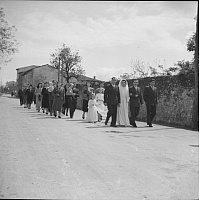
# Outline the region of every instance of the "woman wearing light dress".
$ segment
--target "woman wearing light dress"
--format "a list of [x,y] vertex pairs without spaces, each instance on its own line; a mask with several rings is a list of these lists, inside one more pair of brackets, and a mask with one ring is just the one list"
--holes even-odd
[[123,80],[120,80],[119,85],[120,100],[120,104],[117,109],[117,124],[120,126],[130,126],[130,123],[128,113],[128,105],[130,97],[129,96],[129,90],[127,81],[125,79],[121,79]]
[[91,98],[88,102],[88,112],[86,118],[86,122],[96,123],[98,120],[97,106],[96,108],[97,103],[95,99],[95,95],[93,92],[91,95]]
[[104,93],[104,88],[99,88],[98,92],[95,97],[96,103],[97,101],[98,113],[98,121],[101,121],[104,116],[105,118],[107,114],[107,110],[108,111],[106,106],[104,104],[104,95],[103,91]]
[[39,113],[42,105],[42,83],[38,83],[36,90],[35,88],[36,102],[36,109]]
[[50,116],[52,116],[53,110],[52,111],[53,99],[54,99],[53,95],[54,83],[55,85],[54,80],[53,82],[49,82],[48,92],[49,98],[49,108]]

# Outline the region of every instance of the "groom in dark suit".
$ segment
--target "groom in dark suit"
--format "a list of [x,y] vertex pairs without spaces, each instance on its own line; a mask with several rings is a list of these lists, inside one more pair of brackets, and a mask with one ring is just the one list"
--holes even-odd
[[132,85],[129,89],[130,103],[130,109],[131,115],[129,119],[130,119],[130,123],[133,127],[137,127],[136,123],[135,121],[137,116],[138,116],[140,109],[140,105],[144,104],[143,103],[140,87],[138,87],[138,83],[139,83],[137,79],[134,79],[133,82],[133,87]]
[[108,110],[107,116],[105,121],[105,125],[107,125],[108,122],[110,117],[112,117],[111,124],[112,127],[117,127],[116,123],[117,111],[117,106],[118,106],[120,102],[120,98],[119,89],[117,85],[116,86],[117,79],[114,77],[113,76],[109,84],[107,85],[104,92],[104,105],[107,106]]
[[152,124],[153,118],[155,117],[156,113],[157,97],[157,88],[155,86],[155,79],[151,79],[149,86],[146,86],[144,90],[143,96],[145,103],[146,101],[147,115],[147,124],[149,127],[153,127]]

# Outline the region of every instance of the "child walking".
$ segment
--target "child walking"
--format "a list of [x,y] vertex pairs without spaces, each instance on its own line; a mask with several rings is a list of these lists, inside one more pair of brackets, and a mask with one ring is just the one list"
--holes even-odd
[[88,103],[88,111],[86,119],[86,122],[96,123],[98,120],[98,116],[96,104],[97,104],[95,99],[95,95],[96,94],[92,93],[91,98]]

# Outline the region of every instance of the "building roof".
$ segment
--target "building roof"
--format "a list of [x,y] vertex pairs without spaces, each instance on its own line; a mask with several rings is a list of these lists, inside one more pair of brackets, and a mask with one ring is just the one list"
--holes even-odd
[[[53,68],[51,65],[47,64],[39,66],[37,66],[29,69],[23,72],[23,76],[24,75],[29,72],[33,70],[34,69],[41,67],[47,66]],[[54,69],[55,69],[55,68],[54,67]]]
[[102,80],[97,80],[99,79],[89,77],[84,75],[80,75],[79,78],[80,80],[85,81],[89,81],[98,82],[102,82]]
[[36,65],[32,65],[28,66],[15,69],[19,72],[17,73],[22,72],[23,72],[34,68],[38,66]]
[[[47,66],[55,69],[54,67],[48,64],[43,64],[45,65],[39,65],[41,66],[35,65],[33,65],[25,67],[18,68],[16,69],[18,72],[19,74],[20,72],[24,74],[21,75],[24,75],[33,70],[34,69],[41,67]],[[92,78],[84,75],[80,75],[77,81],[77,83],[81,84],[85,84],[83,83],[87,81],[96,82],[104,82],[104,81],[96,79],[97,78]]]

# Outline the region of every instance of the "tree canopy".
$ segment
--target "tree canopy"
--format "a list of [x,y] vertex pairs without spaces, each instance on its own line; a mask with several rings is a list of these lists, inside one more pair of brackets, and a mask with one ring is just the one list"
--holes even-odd
[[55,68],[59,70],[63,77],[69,82],[70,78],[73,77],[77,78],[80,75],[84,75],[85,73],[85,71],[81,66],[82,57],[80,56],[78,51],[75,51],[73,50],[65,44],[63,44],[62,47],[55,50],[55,53],[51,54],[51,58],[50,62]]
[[0,52],[1,50],[0,57],[0,64],[5,65],[12,60],[12,55],[18,52],[18,48],[19,44],[15,38],[15,33],[17,30],[15,26],[9,24],[5,18],[5,14],[2,7],[1,9],[0,7]]

